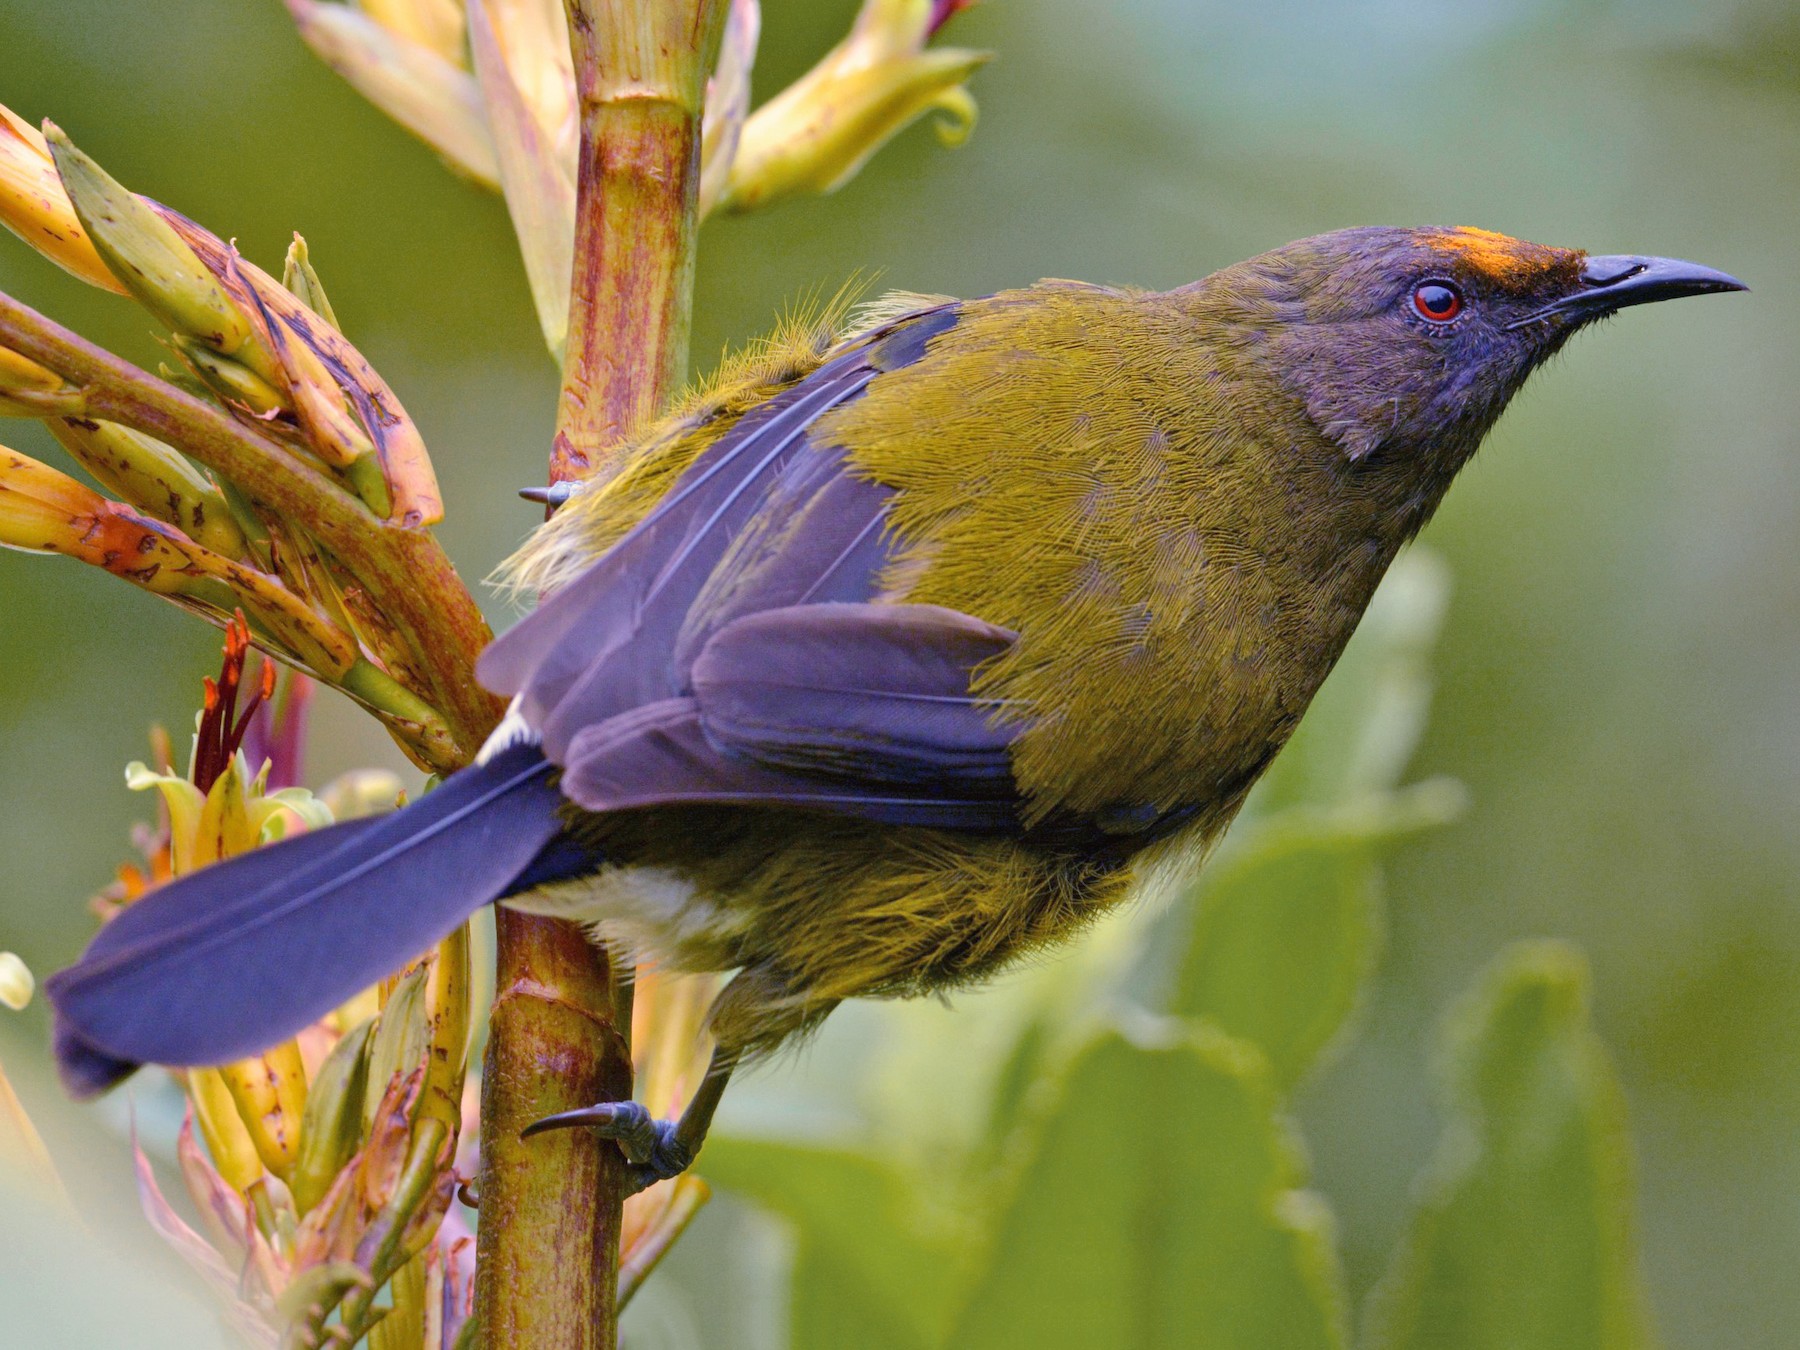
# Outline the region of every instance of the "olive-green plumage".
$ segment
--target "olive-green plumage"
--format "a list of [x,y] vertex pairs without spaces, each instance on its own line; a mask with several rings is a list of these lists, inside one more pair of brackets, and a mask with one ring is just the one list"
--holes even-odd
[[[878,584],[881,603],[940,605],[1016,632],[1016,643],[973,675],[996,721],[1018,725],[1011,758],[1026,825],[1061,814],[1177,821],[1097,846],[875,821],[769,806],[667,806],[605,814],[571,813],[576,831],[609,859],[598,873],[511,903],[586,918],[600,937],[682,969],[744,971],[716,1011],[713,1030],[727,1049],[765,1050],[851,995],[919,993],[983,977],[1017,955],[1062,939],[1121,899],[1153,860],[1191,868],[1223,831],[1332,668],[1397,549],[1420,528],[1519,382],[1588,315],[1548,318],[1509,333],[1503,325],[1583,290],[1584,255],[1468,231],[1353,231],[1295,245],[1161,295],[1055,281],[956,305],[954,326],[810,425],[811,438],[842,449],[851,471],[892,490],[885,523],[895,546]],[[531,585],[568,578],[631,529],[688,467],[753,409],[937,298],[899,298],[844,338],[800,324],[724,371],[708,392],[649,432],[626,474],[579,496],[516,560],[515,575]],[[1473,313],[1439,324],[1411,299],[1422,281],[1447,282]]]

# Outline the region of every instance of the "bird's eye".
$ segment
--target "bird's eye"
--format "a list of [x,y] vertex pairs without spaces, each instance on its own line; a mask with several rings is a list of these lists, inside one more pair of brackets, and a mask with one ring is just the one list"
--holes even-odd
[[1446,323],[1455,318],[1462,310],[1464,301],[1460,291],[1449,282],[1433,280],[1422,283],[1415,289],[1412,299],[1413,307],[1420,316],[1435,323]]

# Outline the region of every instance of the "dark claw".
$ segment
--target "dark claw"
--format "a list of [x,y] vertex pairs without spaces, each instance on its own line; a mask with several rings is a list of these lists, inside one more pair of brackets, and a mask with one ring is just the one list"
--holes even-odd
[[653,1183],[680,1175],[692,1162],[693,1152],[679,1137],[675,1122],[654,1119],[641,1104],[630,1101],[602,1103],[550,1115],[526,1127],[521,1138],[554,1129],[587,1127],[617,1141],[631,1168],[639,1192]]
[[573,482],[563,481],[543,487],[531,487],[518,490],[518,495],[523,499],[551,506],[561,506],[574,494],[575,486]]

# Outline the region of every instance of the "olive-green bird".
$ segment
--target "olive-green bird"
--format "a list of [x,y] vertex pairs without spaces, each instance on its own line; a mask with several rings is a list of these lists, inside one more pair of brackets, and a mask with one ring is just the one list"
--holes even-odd
[[967,984],[1069,936],[1119,902],[1146,867],[1196,867],[1299,722],[1399,548],[1417,533],[1526,377],[1582,326],[1631,304],[1744,287],[1730,276],[1681,261],[1552,249],[1469,228],[1355,229],[1299,241],[1163,294],[1053,280],[971,301],[898,296],[839,333],[791,333],[742,360],[637,441],[617,476],[579,485],[515,563],[518,581],[550,596],[483,656],[479,678],[515,703],[479,763],[407,809],[283,842],[165,886],[116,917],[74,967],[49,981],[65,1081],[94,1092],[144,1062],[212,1065],[263,1050],[404,963],[491,901],[581,920],[612,949],[675,971],[736,971],[711,1010],[715,1066],[681,1122],[652,1121],[632,1103],[605,1103],[541,1123],[590,1125],[618,1138],[645,1185],[690,1163],[734,1064],[772,1049],[852,996],[910,996]]

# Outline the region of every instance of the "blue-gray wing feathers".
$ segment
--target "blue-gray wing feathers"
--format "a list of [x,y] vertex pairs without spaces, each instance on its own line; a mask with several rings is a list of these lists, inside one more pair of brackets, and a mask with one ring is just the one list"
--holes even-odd
[[894,545],[885,518],[892,490],[852,471],[841,449],[816,434],[818,418],[860,395],[878,373],[920,358],[929,339],[955,323],[948,307],[905,322],[880,341],[838,357],[747,416],[698,457],[658,506],[606,555],[488,649],[479,672],[491,689],[520,697],[521,713],[539,734],[570,801],[592,812],[695,801],[813,806],[882,820],[988,830],[1014,830],[1019,819],[1008,748],[1019,727],[970,693],[971,674],[1010,645],[1015,635],[950,609],[874,602]]

